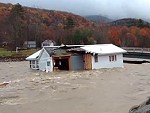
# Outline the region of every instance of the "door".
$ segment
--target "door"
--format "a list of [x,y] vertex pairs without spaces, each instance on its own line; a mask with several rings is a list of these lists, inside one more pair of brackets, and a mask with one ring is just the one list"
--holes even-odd
[[50,72],[51,70],[51,61],[49,60],[47,60],[46,67],[46,72]]
[[92,59],[91,54],[85,54],[83,55],[84,61],[84,69],[87,70],[91,70],[92,68]]

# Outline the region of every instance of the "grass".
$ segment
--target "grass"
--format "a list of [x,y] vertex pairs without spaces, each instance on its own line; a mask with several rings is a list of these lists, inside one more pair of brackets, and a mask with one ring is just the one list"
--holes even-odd
[[21,56],[19,55],[24,56],[28,56],[39,50],[40,49],[31,49],[25,50],[21,50],[16,53],[16,51],[8,51],[7,49],[1,48],[0,49],[0,57],[6,57],[17,56]]
[[0,48],[0,57],[4,57],[11,56],[16,53],[14,52],[16,51],[7,51],[6,49],[2,48]]

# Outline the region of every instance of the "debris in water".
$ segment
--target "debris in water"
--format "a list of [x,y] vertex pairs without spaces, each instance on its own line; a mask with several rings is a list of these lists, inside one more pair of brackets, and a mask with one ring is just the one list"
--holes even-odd
[[129,113],[150,113],[150,98],[149,96],[148,100],[139,105],[133,106],[129,111]]
[[2,82],[4,83],[0,83],[0,88],[2,88],[9,84],[8,82]]

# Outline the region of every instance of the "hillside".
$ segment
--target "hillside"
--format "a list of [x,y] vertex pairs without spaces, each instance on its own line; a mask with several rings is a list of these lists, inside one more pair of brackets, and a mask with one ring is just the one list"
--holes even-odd
[[103,16],[99,15],[88,15],[90,16],[85,16],[85,18],[94,22],[99,23],[108,23],[113,21],[113,20]]
[[[5,47],[9,49],[15,50],[16,47],[22,47],[24,42],[27,41],[36,41],[37,43],[37,47],[40,47],[42,42],[45,40],[49,39],[55,41],[57,45],[64,44],[93,44],[97,43],[101,44],[108,43],[112,43],[119,46],[127,46],[146,47],[150,47],[150,28],[149,23],[144,21],[140,19],[123,19],[108,23],[102,22],[98,23],[88,20],[85,18],[71,13],[59,11],[52,10],[38,9],[34,8],[24,7],[19,4],[11,5],[13,4],[4,4],[0,3],[0,46]],[[106,20],[108,19],[103,19]]]
[[145,21],[141,19],[129,18],[123,18],[125,19],[120,19],[112,22],[110,23],[114,25],[127,26],[131,26],[144,27],[150,27],[150,23]]
[[[46,39],[49,39],[57,41],[58,43],[62,43],[64,42],[69,43],[68,40],[68,39],[63,40],[58,38],[62,38],[69,37],[71,36],[71,32],[75,31],[76,29],[80,29],[93,26],[93,22],[90,21],[81,16],[66,12],[52,10],[38,9],[34,8],[24,7],[19,4],[11,5],[13,4],[6,4],[0,3],[0,42],[4,42],[6,41],[13,44],[10,45],[12,45],[21,46],[25,40],[37,40],[39,44],[39,46],[41,42]],[[11,42],[16,41],[13,43]],[[15,42],[18,41],[17,43]]]
[[[75,27],[79,27],[81,25],[86,25],[91,24],[91,22],[82,17],[81,16],[66,12],[52,10],[40,9],[33,8],[27,7],[23,7],[24,9],[24,14],[25,18],[24,21],[37,22],[37,20],[39,20],[38,22],[40,22],[44,24],[50,26],[48,27],[57,26],[60,24],[65,25],[65,23],[68,17],[73,19],[75,24]],[[14,6],[15,5],[10,4],[6,4],[0,3],[0,18],[2,21],[5,17],[10,15],[10,12]]]

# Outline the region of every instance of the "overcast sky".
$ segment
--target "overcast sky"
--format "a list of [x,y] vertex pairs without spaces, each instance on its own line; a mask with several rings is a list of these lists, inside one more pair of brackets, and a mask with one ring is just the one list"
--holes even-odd
[[33,7],[45,9],[58,10],[60,10],[70,12],[81,15],[100,15],[107,16],[113,18],[123,18],[127,17],[136,18],[142,18],[149,19],[150,21],[150,0],[0,0],[0,2],[7,3],[20,3],[21,5]]

